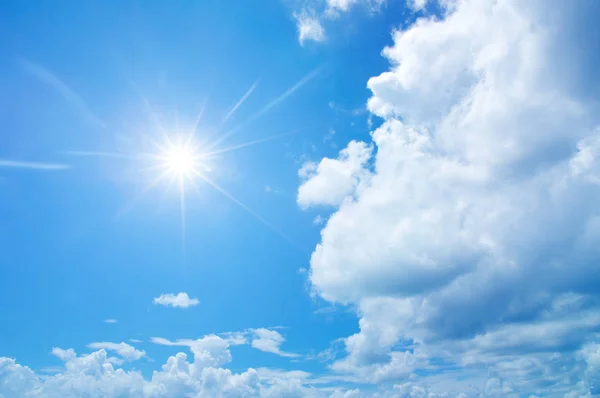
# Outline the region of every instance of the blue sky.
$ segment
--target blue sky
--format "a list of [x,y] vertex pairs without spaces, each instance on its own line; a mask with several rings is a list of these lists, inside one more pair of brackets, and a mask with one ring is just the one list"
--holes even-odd
[[595,397],[600,376],[599,237],[600,127],[595,49],[600,42],[599,9],[593,0],[563,2],[391,0],[268,0],[257,2],[6,2],[0,15],[0,321],[0,396],[197,397]]

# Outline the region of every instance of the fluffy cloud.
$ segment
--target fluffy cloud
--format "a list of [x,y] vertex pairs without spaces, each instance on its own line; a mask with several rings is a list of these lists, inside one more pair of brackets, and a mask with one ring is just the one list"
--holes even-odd
[[58,347],[54,347],[51,352],[51,354],[63,361],[69,361],[77,356],[75,351],[73,349],[69,349],[65,350]]
[[[222,355],[226,351],[215,336],[207,336],[191,346],[195,361],[189,362],[186,354],[181,352],[169,357],[159,370],[153,372],[150,378],[144,378],[139,371],[128,371],[114,366],[104,349],[99,350],[87,355],[65,357],[65,370],[52,375],[39,375],[27,367],[17,364],[13,359],[0,357],[0,397],[62,398],[67,397],[129,397],[148,398],[193,396],[199,398],[228,397],[232,398],[249,397],[281,398],[294,397],[306,397],[325,398],[331,395],[326,389],[319,389],[311,386],[310,374],[305,372],[283,372],[264,369],[255,370],[251,368],[241,373],[235,373],[217,364],[230,360]],[[333,397],[356,397],[351,391],[347,394],[342,390],[338,390]],[[63,351],[73,353],[72,349]],[[187,345],[174,343],[170,345]],[[206,360],[212,356],[214,360]]]
[[342,151],[337,159],[324,158],[318,165],[311,162],[305,163],[298,173],[305,181],[299,188],[297,202],[303,208],[316,205],[339,205],[349,195],[354,192],[361,181],[365,180],[369,173],[365,172],[364,167],[371,156],[372,148],[364,143],[353,141]]
[[297,354],[282,351],[280,347],[285,342],[285,338],[281,334],[275,330],[263,328],[258,328],[242,332],[226,333],[220,336],[214,335],[208,335],[196,340],[186,339],[181,339],[173,341],[160,337],[153,337],[150,341],[156,344],[170,346],[188,347],[194,353],[196,362],[202,362],[203,366],[220,366],[231,361],[231,354],[229,350],[230,346],[242,345],[250,343],[252,347],[258,350],[278,355],[284,357],[295,358],[300,356]]
[[153,299],[153,303],[159,305],[166,306],[170,306],[176,308],[186,308],[191,306],[195,306],[199,304],[199,300],[195,298],[190,298],[187,293],[181,292],[177,294],[161,294],[160,296]]
[[[105,342],[94,342],[89,344],[88,343],[88,348],[97,350],[102,349],[115,352],[121,357],[129,361],[133,361],[138,360],[145,356],[145,352],[143,350],[139,350],[132,346],[128,344],[123,342],[119,343]],[[67,357],[62,360],[70,359]]]
[[151,338],[151,342],[156,344],[170,346],[180,346],[189,347],[190,351],[194,354],[195,363],[199,366],[204,367],[218,367],[231,361],[231,354],[229,350],[230,342],[225,339],[215,335],[208,335],[200,339],[194,340],[185,339],[173,341],[158,337]]
[[[600,7],[595,1],[554,2],[506,0],[464,0],[440,3],[445,7],[443,18],[422,18],[405,30],[393,32],[394,44],[382,52],[391,64],[390,70],[370,79],[368,109],[384,121],[371,135],[372,143],[351,142],[337,158],[306,166],[297,201],[302,206],[325,204],[338,206],[321,231],[322,238],[311,257],[310,278],[314,291],[326,300],[357,305],[361,331],[345,340],[347,356],[334,364],[334,369],[363,375],[374,381],[397,377],[443,362],[448,366],[491,367],[496,371],[495,381],[484,382],[479,391],[494,396],[538,392],[562,394],[576,387],[585,395],[590,385],[576,377],[565,381],[558,366],[585,366],[578,348],[594,339],[600,327],[597,285],[600,281],[598,240],[600,236],[600,126],[598,74],[592,54],[600,43],[600,31],[590,16],[599,13]],[[358,163],[347,161],[352,150],[372,148]],[[507,373],[504,367],[520,354],[527,362],[518,364],[519,371]],[[526,381],[529,368],[536,376]]]
[[407,0],[407,3],[409,7],[415,11],[417,11],[421,10],[425,8],[428,2],[428,0]]

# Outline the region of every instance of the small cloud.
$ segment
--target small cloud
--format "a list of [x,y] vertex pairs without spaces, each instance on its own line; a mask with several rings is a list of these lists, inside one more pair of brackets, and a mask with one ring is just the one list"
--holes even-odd
[[76,353],[73,349],[69,349],[65,350],[58,347],[54,347],[51,352],[51,354],[55,356],[61,360],[65,362],[75,358],[76,357]]
[[136,343],[138,344],[144,342],[138,339],[129,339],[128,341],[132,343]]
[[106,319],[102,321],[105,323],[112,324],[118,323],[119,322],[115,319]]
[[304,45],[304,42],[308,40],[312,40],[317,42],[321,42],[325,40],[325,33],[319,19],[314,12],[306,10],[300,13],[295,13],[294,16],[296,20],[298,33],[298,39],[301,45]]
[[314,219],[312,224],[318,226],[323,224],[325,220],[324,219],[321,215],[317,215]]
[[423,9],[426,7],[428,0],[407,0],[407,3],[410,9],[411,8],[415,12]]
[[246,333],[242,332],[228,332],[222,334],[223,338],[232,346],[239,345],[247,344],[247,342]]
[[141,350],[138,350],[134,347],[128,344],[123,342],[119,343],[105,342],[95,342],[87,345],[88,348],[99,350],[100,349],[104,349],[110,351],[116,352],[121,357],[128,361],[133,361],[138,360],[146,355],[145,351]]
[[332,305],[328,306],[327,306],[319,308],[313,311],[313,314],[318,315],[330,315],[336,312],[336,307]]
[[307,269],[303,267],[300,267],[297,272],[300,274],[303,274],[307,272]]
[[265,190],[268,194],[269,193],[273,190],[272,189],[271,187],[267,185],[266,187],[265,185]]
[[283,357],[296,358],[301,355],[282,351],[280,348],[281,344],[286,340],[278,331],[262,328],[258,329],[253,329],[253,338],[251,344],[252,347],[261,351],[275,354]]
[[177,294],[163,294],[158,297],[153,299],[153,303],[159,305],[166,306],[170,306],[176,308],[187,308],[193,306],[199,305],[199,300],[195,298],[190,298],[186,292],[182,292]]

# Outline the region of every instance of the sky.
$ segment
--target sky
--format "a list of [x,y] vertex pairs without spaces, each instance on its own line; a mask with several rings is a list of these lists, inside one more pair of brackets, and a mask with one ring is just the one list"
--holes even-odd
[[600,4],[595,0],[363,0],[167,1],[7,1],[0,8],[0,397],[298,397],[339,398],[600,397],[600,56]]

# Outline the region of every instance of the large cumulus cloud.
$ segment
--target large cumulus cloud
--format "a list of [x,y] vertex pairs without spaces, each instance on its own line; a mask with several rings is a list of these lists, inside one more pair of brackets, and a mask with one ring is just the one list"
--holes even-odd
[[[456,364],[495,363],[510,355],[539,355],[553,352],[576,361],[575,351],[595,339],[600,328],[599,286],[600,282],[600,154],[599,72],[594,69],[594,52],[600,45],[600,32],[591,15],[600,15],[600,4],[594,1],[449,0],[440,2],[445,15],[421,19],[406,30],[393,32],[394,44],[382,51],[391,63],[390,70],[368,80],[373,95],[368,102],[369,111],[383,119],[383,124],[371,133],[374,156],[360,162],[361,169],[351,168],[346,149],[337,160],[322,160],[320,164],[335,164],[337,175],[353,175],[355,180],[321,232],[321,239],[311,258],[310,280],[315,291],[327,300],[357,305],[362,331],[346,340],[347,356],[333,367],[366,369],[374,363],[391,367],[399,354],[397,344],[408,341],[419,346],[432,358],[444,357]],[[303,195],[311,186],[329,187],[325,173],[317,173],[299,188]],[[331,194],[324,188],[321,199],[313,192],[309,205],[332,204]],[[419,368],[420,357],[410,350],[411,359],[400,366],[406,372]],[[539,387],[516,385],[522,391]]]

